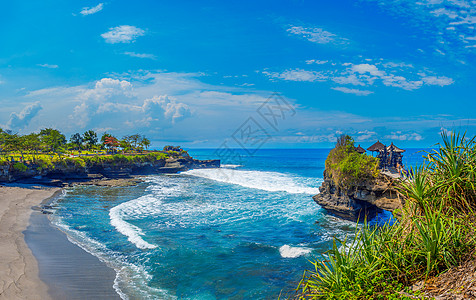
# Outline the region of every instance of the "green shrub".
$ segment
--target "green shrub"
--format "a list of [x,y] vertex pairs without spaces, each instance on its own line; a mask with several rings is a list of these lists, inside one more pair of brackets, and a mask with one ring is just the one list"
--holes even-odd
[[155,156],[155,158],[158,162],[160,160],[164,160],[168,158],[169,156],[167,154],[159,152],[159,154],[158,152]]
[[52,160],[50,158],[46,158],[46,155],[44,158],[38,159],[35,162],[37,166],[37,170],[39,171],[46,170],[50,170],[54,169],[54,165]]
[[83,167],[85,167],[86,164],[84,160],[80,158],[73,158],[69,157],[61,160],[61,164],[66,167],[69,166],[73,166],[78,168]]
[[15,164],[14,162],[13,169],[16,171],[20,172],[24,172],[29,168],[26,165],[20,162],[16,162]]
[[338,140],[335,148],[331,150],[325,162],[326,174],[334,181],[335,185],[344,188],[350,188],[362,180],[369,178],[374,178],[378,176],[379,172],[378,168],[379,160],[371,156],[364,154],[359,154],[355,149],[353,138],[347,135],[343,135]]
[[168,155],[171,156],[179,156],[180,154],[180,152],[171,150],[167,151]]

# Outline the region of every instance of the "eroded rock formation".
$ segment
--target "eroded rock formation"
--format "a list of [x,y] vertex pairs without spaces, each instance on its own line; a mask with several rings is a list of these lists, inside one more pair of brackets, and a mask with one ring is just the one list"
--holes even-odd
[[381,173],[377,178],[363,180],[351,188],[345,189],[337,186],[329,176],[324,171],[324,181],[320,188],[320,194],[313,196],[314,201],[329,212],[342,218],[355,221],[364,219],[365,215],[371,218],[382,209],[391,211],[402,207],[402,196],[397,192],[396,185],[397,179]]

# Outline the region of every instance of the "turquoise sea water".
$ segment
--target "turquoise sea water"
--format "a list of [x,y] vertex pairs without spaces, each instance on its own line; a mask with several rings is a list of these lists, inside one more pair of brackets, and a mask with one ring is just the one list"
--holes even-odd
[[[222,168],[193,170],[173,175],[157,175],[144,177],[144,182],[134,187],[109,187],[79,186],[68,189],[56,204],[56,208],[51,221],[69,235],[70,240],[107,263],[117,274],[114,287],[123,299],[276,299],[280,294],[293,291],[305,270],[313,267],[308,260],[320,257],[331,245],[333,235],[341,238],[353,232],[355,224],[329,215],[312,201],[312,195],[316,194],[321,183],[325,158],[330,150],[318,149],[281,150],[260,150],[252,157],[241,151],[243,159],[239,161],[225,161]],[[214,158],[214,150],[190,150],[192,156],[202,159]]]

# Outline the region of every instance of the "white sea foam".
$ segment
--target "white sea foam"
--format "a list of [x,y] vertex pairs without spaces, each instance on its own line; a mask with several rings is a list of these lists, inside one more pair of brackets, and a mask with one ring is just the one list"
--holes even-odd
[[[182,173],[183,174],[200,177],[222,182],[239,185],[249,188],[261,189],[262,190],[274,192],[282,191],[294,194],[311,194],[311,195],[319,193],[318,184],[320,183],[316,180],[311,180],[304,178],[299,178],[289,175],[277,172],[255,171],[236,170],[232,169],[221,168],[219,169],[196,169],[187,171]],[[311,181],[312,187],[306,181]]]
[[131,206],[132,205],[136,207],[139,206],[143,206],[140,201],[143,197],[127,202],[126,202],[112,208],[109,213],[111,225],[112,225],[122,234],[126,236],[131,243],[135,244],[138,248],[143,249],[152,249],[158,246],[149,243],[142,239],[142,237],[144,234],[140,228],[124,220],[127,215],[127,213]]
[[147,284],[153,277],[147,272],[143,266],[138,266],[130,263],[126,263],[121,267],[116,270],[116,276],[113,287],[122,299],[162,299],[175,299],[178,298],[168,293],[165,289],[155,288]]
[[221,168],[227,168],[232,169],[240,167],[242,167],[242,165],[232,164],[221,164]]
[[72,243],[78,246],[87,252],[96,257],[103,262],[109,267],[115,270],[116,275],[114,280],[113,287],[120,298],[126,300],[130,299],[126,292],[144,299],[154,299],[154,295],[159,295],[164,299],[175,299],[176,297],[169,295],[167,291],[162,289],[150,287],[147,283],[152,279],[152,275],[149,274],[143,266],[133,264],[128,262],[121,258],[121,254],[110,250],[103,244],[91,238],[84,232],[76,230],[64,223],[61,218],[55,218],[51,220],[53,224],[66,233],[68,240]]
[[313,249],[302,247],[292,247],[288,245],[284,245],[279,248],[280,255],[284,258],[296,258],[300,256],[305,255],[311,252],[312,250]]

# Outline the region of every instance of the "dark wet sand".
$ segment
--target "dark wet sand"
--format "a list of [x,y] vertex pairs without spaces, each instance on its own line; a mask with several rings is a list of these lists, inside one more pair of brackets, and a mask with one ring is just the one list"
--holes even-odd
[[114,279],[116,275],[115,271],[95,257],[69,241],[65,233],[64,233],[52,225],[46,215],[39,211],[35,211],[31,214],[29,227],[24,231],[25,241],[38,262],[40,279],[46,283],[48,287],[48,292],[53,299],[121,299],[113,288]]

